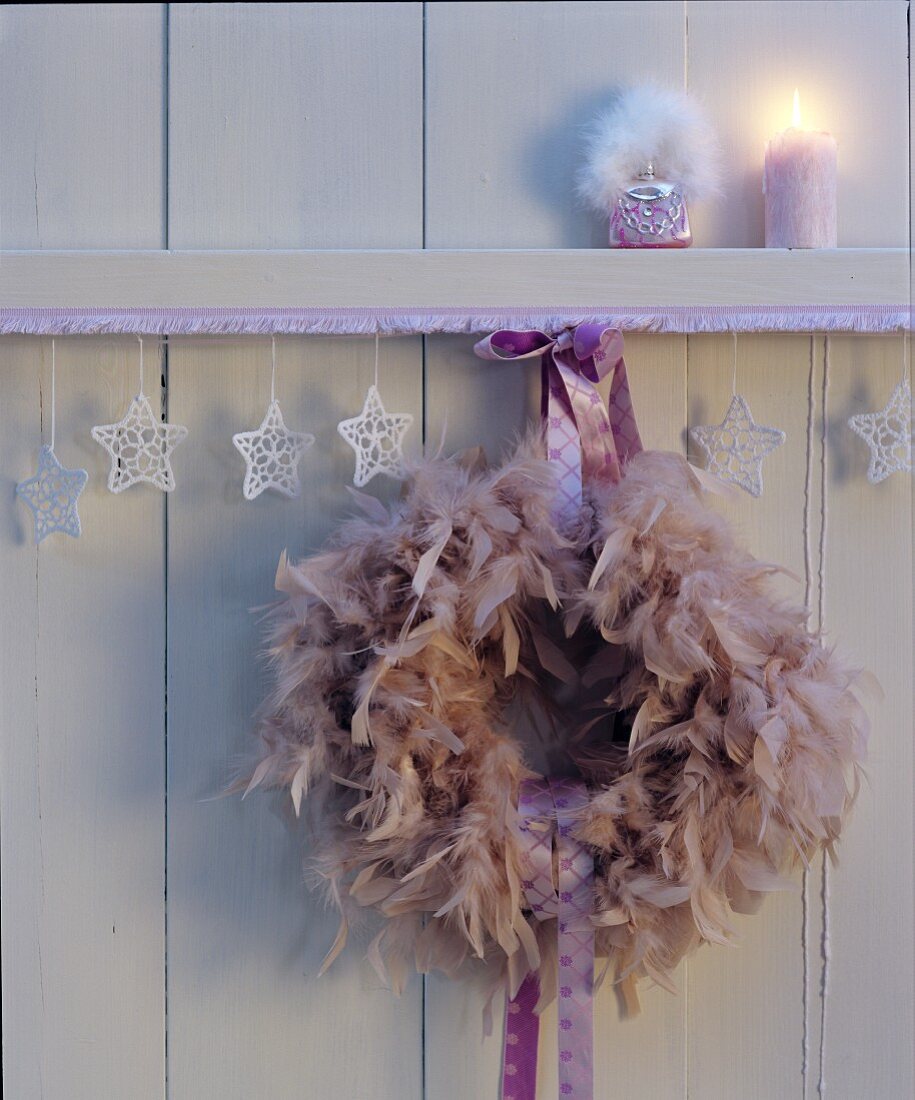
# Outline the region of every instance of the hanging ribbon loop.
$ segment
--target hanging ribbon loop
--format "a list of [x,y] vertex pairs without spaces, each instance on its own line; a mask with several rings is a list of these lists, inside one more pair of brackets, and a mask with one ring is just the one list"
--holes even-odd
[[[548,459],[558,468],[560,515],[574,513],[581,504],[583,477],[619,480],[626,460],[642,449],[634,414],[623,355],[623,339],[621,331],[598,324],[582,324],[552,336],[538,330],[519,331],[499,330],[475,344],[477,356],[492,360],[523,360],[543,358],[541,412],[544,419]],[[596,385],[612,373],[609,402],[605,405]]]
[[[520,828],[523,839],[521,858],[525,878],[522,884],[528,905],[538,921],[557,920],[557,974],[543,976],[545,986],[558,995],[559,1095],[591,1100],[593,1093],[593,1011],[594,933],[592,921],[593,861],[587,849],[572,836],[577,814],[588,804],[588,793],[584,783],[570,779],[524,780],[519,799]],[[537,1052],[539,1043],[539,1009],[543,1000],[540,977],[532,972],[526,977],[515,997],[506,997],[502,1100],[535,1100]]]

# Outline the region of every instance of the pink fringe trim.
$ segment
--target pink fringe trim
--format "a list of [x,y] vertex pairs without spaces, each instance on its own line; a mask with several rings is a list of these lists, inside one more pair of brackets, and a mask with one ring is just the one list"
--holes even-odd
[[554,331],[584,323],[599,323],[628,332],[681,333],[770,332],[802,333],[819,332],[883,333],[912,330],[912,313],[908,307],[875,304],[842,306],[814,305],[740,306],[565,307],[504,310],[497,309],[434,308],[403,314],[382,308],[304,308],[189,307],[151,308],[138,307],[0,308],[0,334],[57,335],[133,334],[186,335],[263,335],[267,334],[352,335],[474,334],[502,328]]

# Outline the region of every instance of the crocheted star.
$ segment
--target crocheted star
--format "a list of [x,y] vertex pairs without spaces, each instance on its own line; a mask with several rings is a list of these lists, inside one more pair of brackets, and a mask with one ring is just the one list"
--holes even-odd
[[386,413],[377,388],[373,383],[369,388],[363,409],[359,416],[341,421],[338,425],[339,433],[353,449],[356,455],[356,465],[353,482],[356,487],[362,487],[378,473],[383,473],[396,478],[402,476],[404,462],[402,450],[403,438],[414,420],[411,414]]
[[244,497],[250,501],[267,489],[272,489],[291,498],[298,496],[300,485],[297,467],[306,450],[314,444],[314,435],[290,431],[285,425],[279,402],[274,399],[269,406],[259,428],[253,431],[236,433],[233,437],[233,443],[245,459],[247,465],[243,489]]
[[164,491],[173,491],[175,484],[170,458],[172,450],[187,437],[187,429],[182,426],[163,423],[157,418],[147,396],[141,392],[132,401],[125,417],[118,423],[96,426],[91,429],[92,438],[108,451],[112,461],[107,483],[109,490],[114,493],[121,492],[137,482],[147,482]]
[[786,440],[785,433],[781,430],[756,424],[745,399],[740,395],[734,394],[724,420],[718,425],[699,426],[690,430],[690,435],[706,455],[708,470],[723,480],[737,485],[755,497],[760,497],[763,488],[762,473],[762,460]]
[[872,413],[855,415],[849,418],[848,425],[853,431],[864,439],[870,449],[870,460],[866,478],[874,485],[895,472],[912,472],[911,390],[908,380],[904,380],[896,386],[888,403],[882,410]]
[[80,537],[81,526],[77,508],[77,501],[88,481],[87,471],[80,469],[71,470],[63,468],[50,445],[43,445],[40,450],[36,475],[16,485],[16,495],[21,498],[33,513],[35,544],[39,543],[51,533],[58,531],[74,537]]

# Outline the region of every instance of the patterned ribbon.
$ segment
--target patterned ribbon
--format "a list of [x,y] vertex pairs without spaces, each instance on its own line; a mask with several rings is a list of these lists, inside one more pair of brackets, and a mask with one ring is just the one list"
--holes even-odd
[[[592,909],[593,861],[587,850],[572,837],[576,812],[588,803],[586,785],[573,779],[543,779],[522,782],[519,805],[525,897],[537,920],[558,919],[558,998],[559,1096],[591,1100],[593,1093],[593,1005],[594,935],[590,917]],[[539,979],[534,972],[526,977],[514,999],[507,999],[503,1062],[502,1100],[535,1100],[539,1020],[536,1009],[539,998]],[[556,841],[556,875],[553,869],[553,837]]]
[[[620,330],[587,323],[551,336],[537,330],[522,331],[500,330],[474,345],[478,357],[495,360],[522,360],[542,357],[542,415],[546,423],[548,456],[559,471],[559,515],[574,514],[582,502],[582,476],[620,479],[622,466],[629,457],[642,449],[631,400],[623,355],[623,338]],[[608,407],[604,404],[595,384],[613,372]]]

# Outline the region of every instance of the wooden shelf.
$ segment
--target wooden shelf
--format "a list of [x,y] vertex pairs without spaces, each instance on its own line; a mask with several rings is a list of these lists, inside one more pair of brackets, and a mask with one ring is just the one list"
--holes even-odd
[[909,309],[909,255],[906,249],[769,250],[735,249],[654,251],[593,249],[535,251],[41,251],[0,253],[0,332],[267,332],[475,331],[495,325],[607,318],[629,329],[691,332],[766,329],[796,331],[823,328],[882,331],[907,325]]

